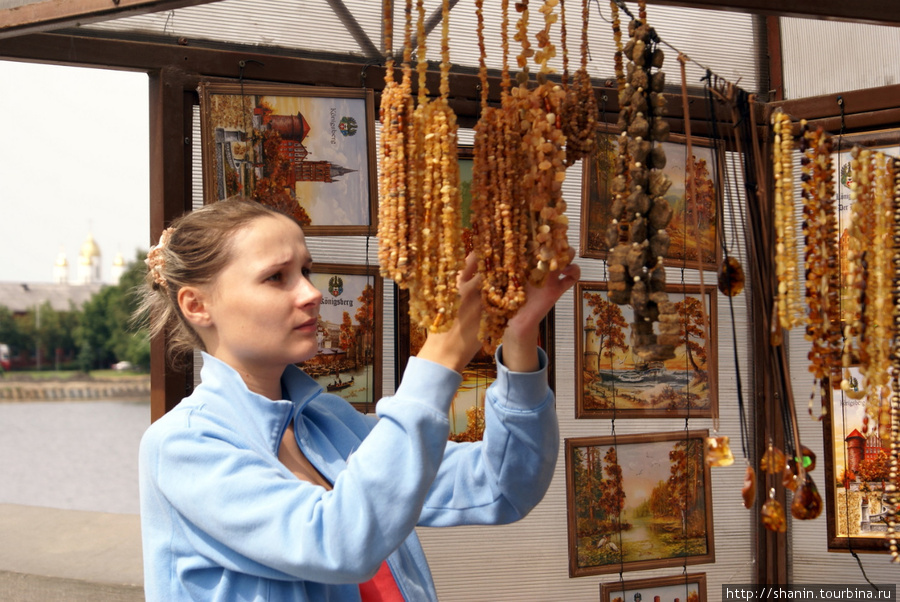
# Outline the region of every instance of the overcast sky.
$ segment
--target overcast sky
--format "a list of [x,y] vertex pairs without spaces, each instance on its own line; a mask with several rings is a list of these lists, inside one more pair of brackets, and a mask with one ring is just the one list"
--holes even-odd
[[114,256],[120,251],[129,263],[140,249],[147,251],[149,244],[148,78],[147,74],[0,61],[0,81],[4,82],[0,100],[0,127],[5,141],[0,145],[0,282],[52,282],[54,264],[61,249],[65,251],[69,265],[69,278],[75,280],[79,249],[91,232],[102,253],[102,277],[107,281]]

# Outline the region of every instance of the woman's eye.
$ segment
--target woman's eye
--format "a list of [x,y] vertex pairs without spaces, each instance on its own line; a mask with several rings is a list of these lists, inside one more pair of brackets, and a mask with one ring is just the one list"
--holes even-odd
[[270,275],[267,279],[267,281],[279,282],[283,280],[283,276],[282,272],[277,272],[277,273]]
[[309,278],[313,272],[311,268],[303,267],[305,268],[302,268],[301,272],[304,278]]

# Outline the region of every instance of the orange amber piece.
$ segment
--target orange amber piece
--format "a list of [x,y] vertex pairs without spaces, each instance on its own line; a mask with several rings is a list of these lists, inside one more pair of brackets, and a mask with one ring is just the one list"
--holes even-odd
[[807,473],[805,481],[800,484],[795,493],[791,506],[791,513],[793,517],[802,520],[811,520],[817,518],[820,514],[822,510],[822,499],[811,477]]
[[799,483],[796,471],[796,465],[794,462],[790,462],[788,466],[786,466],[782,474],[782,485],[787,489],[794,491],[797,489]]
[[757,489],[756,473],[752,466],[748,465],[745,474],[744,484],[741,491],[744,505],[747,509],[752,507],[754,503]]
[[706,462],[711,467],[720,467],[729,466],[734,463],[734,457],[729,444],[729,437],[725,436],[706,437]]
[[784,453],[779,449],[771,444],[769,444],[768,448],[764,455],[760,458],[760,470],[769,474],[778,474],[782,473],[786,465],[786,459]]
[[728,257],[723,263],[718,276],[718,287],[722,294],[732,297],[740,294],[743,290],[745,283],[745,278],[744,271],[739,261],[733,257]]
[[777,532],[782,533],[786,532],[786,518],[783,506],[776,500],[771,497],[765,503],[761,510],[761,521],[766,529]]

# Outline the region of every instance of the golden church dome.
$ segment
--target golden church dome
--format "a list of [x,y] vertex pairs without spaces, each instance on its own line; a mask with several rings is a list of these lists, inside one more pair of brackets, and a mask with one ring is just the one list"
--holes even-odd
[[93,234],[88,234],[87,238],[81,247],[80,254],[80,258],[84,259],[88,259],[101,256],[101,252],[92,235]]

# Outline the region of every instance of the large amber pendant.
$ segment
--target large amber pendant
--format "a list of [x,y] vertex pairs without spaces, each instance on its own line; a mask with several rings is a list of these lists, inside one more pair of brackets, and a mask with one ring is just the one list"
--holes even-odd
[[801,482],[796,491],[791,506],[791,512],[792,516],[800,520],[811,520],[817,518],[820,514],[822,510],[822,499],[811,477],[806,473],[804,482]]
[[747,509],[751,508],[755,501],[757,486],[756,474],[753,466],[748,465],[745,474],[744,484],[741,492],[744,505]]
[[715,436],[706,438],[706,462],[711,467],[720,467],[729,466],[734,463],[734,457],[730,447],[728,436]]
[[761,521],[766,529],[776,532],[782,533],[786,532],[786,517],[783,506],[778,501],[774,499],[775,492],[774,488],[770,489],[769,498],[764,504],[761,510]]
[[721,293],[732,298],[743,291],[745,283],[745,277],[743,269],[739,261],[733,257],[728,257],[723,263],[718,276],[718,287]]
[[779,449],[770,443],[765,453],[760,460],[760,469],[764,472],[770,474],[781,474],[786,466],[786,461],[785,454]]

